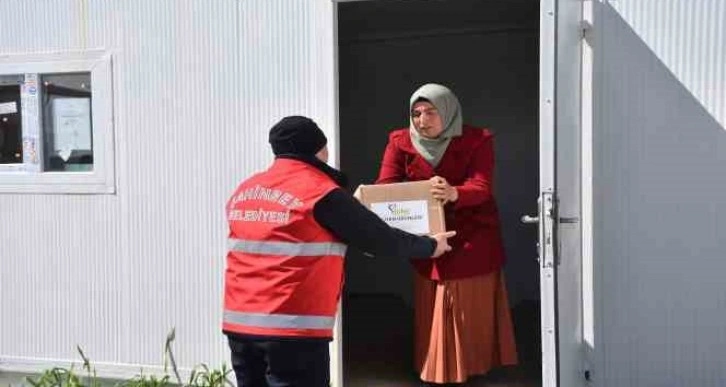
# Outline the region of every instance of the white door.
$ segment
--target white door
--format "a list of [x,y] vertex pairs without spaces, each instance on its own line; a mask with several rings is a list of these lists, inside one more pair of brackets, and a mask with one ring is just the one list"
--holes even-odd
[[663,1],[610,0],[591,1],[593,26],[592,40],[592,194],[593,314],[594,327],[586,330],[586,342],[593,343],[593,384],[600,386],[636,387],[647,386],[678,386],[721,387],[726,385],[726,242],[726,41],[726,1]]
[[542,379],[544,387],[573,387],[585,384],[585,376],[582,369],[582,317],[580,195],[580,115],[581,35],[582,2],[578,0],[542,0],[540,4],[540,211],[536,221],[539,225],[542,349]]

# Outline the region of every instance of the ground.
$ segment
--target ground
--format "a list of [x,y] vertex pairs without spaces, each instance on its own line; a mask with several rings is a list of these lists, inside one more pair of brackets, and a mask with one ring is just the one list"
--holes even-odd
[[[418,380],[412,369],[412,312],[401,299],[390,296],[367,296],[353,295],[346,298],[344,321],[344,341],[345,387],[397,387],[418,386]],[[539,311],[536,302],[523,301],[512,310],[521,364],[517,367],[494,370],[487,375],[470,380],[465,386],[510,387],[533,387],[541,385],[540,380]]]

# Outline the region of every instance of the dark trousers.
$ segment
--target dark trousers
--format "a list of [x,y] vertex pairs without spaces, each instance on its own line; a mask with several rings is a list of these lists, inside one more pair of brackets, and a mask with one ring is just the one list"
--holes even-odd
[[236,377],[238,387],[329,387],[330,379],[330,368],[329,345],[328,341],[304,340],[264,340],[235,338],[229,337],[229,344],[231,351],[232,364]]

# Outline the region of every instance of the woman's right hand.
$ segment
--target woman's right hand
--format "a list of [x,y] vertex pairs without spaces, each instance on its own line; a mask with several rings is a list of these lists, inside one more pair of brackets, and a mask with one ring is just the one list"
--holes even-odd
[[458,192],[456,187],[451,186],[445,178],[439,176],[435,176],[429,179],[432,185],[431,191],[432,195],[435,199],[439,200],[444,204],[452,202],[456,202],[458,199]]
[[432,254],[432,258],[437,258],[444,254],[453,248],[448,244],[448,239],[456,235],[456,231],[447,231],[449,232],[438,233],[431,236],[436,242],[436,247],[434,253]]

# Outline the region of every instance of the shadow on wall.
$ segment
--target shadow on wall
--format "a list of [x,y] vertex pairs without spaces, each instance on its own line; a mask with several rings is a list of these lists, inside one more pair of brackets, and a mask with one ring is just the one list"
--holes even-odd
[[726,224],[726,131],[669,70],[610,5],[595,1],[594,70],[594,161],[595,347],[595,386],[611,386],[720,385],[720,380],[726,380],[723,358],[726,354],[726,296],[722,277],[726,270],[726,246],[723,242]]

